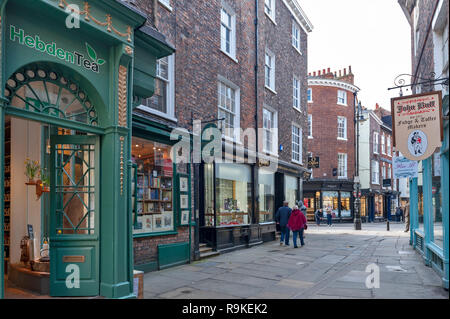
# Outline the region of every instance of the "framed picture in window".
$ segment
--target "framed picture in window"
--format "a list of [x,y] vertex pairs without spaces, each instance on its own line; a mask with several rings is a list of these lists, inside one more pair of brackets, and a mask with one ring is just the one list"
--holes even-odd
[[188,199],[188,195],[187,194],[185,195],[180,195],[180,208],[183,209],[188,209],[189,207]]
[[161,231],[163,227],[163,222],[162,215],[158,214],[159,215],[153,215],[154,220],[153,221],[153,231]]
[[180,192],[188,192],[188,178],[186,177],[180,177]]
[[164,212],[162,215],[162,230],[168,230],[172,229],[173,225],[173,213],[171,212]]
[[189,210],[183,210],[181,213],[181,223],[179,224],[184,225],[188,225],[189,223]]

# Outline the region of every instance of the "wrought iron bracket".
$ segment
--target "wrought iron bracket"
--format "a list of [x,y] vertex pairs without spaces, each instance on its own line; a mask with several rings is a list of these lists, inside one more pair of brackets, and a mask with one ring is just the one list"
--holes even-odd
[[[413,88],[419,85],[423,85],[430,88],[434,85],[440,85],[448,87],[449,85],[449,77],[435,78],[436,75],[433,71],[428,78],[416,77],[412,75],[408,74],[401,74],[396,77],[394,81],[394,87],[387,88],[389,90],[396,89],[400,89],[400,96],[404,95],[403,94],[403,88],[407,88],[409,87]],[[408,79],[410,79],[411,84],[406,84]]]

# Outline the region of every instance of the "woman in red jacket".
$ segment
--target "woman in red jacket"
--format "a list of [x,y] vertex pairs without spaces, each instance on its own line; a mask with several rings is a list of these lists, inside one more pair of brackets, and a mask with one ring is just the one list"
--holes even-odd
[[300,239],[301,246],[304,246],[304,242],[303,235],[304,230],[307,226],[307,221],[305,216],[298,208],[298,206],[294,206],[294,208],[290,217],[287,225],[289,228],[293,233],[293,238],[294,248],[298,248],[297,243],[297,234],[299,235]]

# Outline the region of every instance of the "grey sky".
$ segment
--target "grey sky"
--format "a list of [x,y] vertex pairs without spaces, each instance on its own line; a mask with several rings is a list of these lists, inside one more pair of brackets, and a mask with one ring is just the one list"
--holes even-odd
[[394,78],[401,73],[411,73],[411,46],[410,27],[401,9],[396,0],[297,0],[315,28],[308,36],[308,73],[329,68],[333,71],[341,70],[351,65],[355,78],[355,84],[362,90],[358,93],[358,97],[364,106],[373,109],[376,103],[385,108],[390,110],[390,98],[398,96],[399,90],[388,91],[387,88],[394,86]]

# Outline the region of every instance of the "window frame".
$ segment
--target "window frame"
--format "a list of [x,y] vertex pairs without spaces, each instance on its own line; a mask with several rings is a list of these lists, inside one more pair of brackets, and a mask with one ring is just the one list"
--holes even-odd
[[312,118],[312,114],[308,114],[308,137],[309,139],[313,139],[313,133]]
[[[294,74],[293,79],[293,103],[292,101],[293,108],[300,112],[302,112],[301,101],[301,84],[300,79],[296,76]],[[298,106],[299,107],[295,106],[295,103],[297,100]],[[298,87],[296,87],[295,83],[297,83]],[[296,93],[297,90],[297,95]]]
[[[296,123],[292,123],[291,128],[291,161],[298,164],[303,164],[303,149],[302,151],[303,145],[303,141],[302,134],[303,136],[302,127]],[[296,134],[298,137],[298,143],[299,150],[298,154],[299,160],[298,160],[294,158],[294,154],[297,154],[297,152],[294,152],[294,128],[298,129],[298,134]]]
[[[371,163],[371,184],[380,185],[380,177],[379,162],[375,160],[372,160]],[[376,179],[373,178],[376,177]],[[375,163],[375,168],[374,166]]]
[[[272,155],[277,155],[277,151],[278,139],[277,133],[278,123],[277,124],[278,118],[278,114],[275,110],[270,107],[266,105],[264,105],[263,110],[263,152],[268,153]],[[265,125],[265,115],[264,117],[265,112],[267,112],[271,113],[272,119],[271,118],[272,127],[270,128],[266,128]],[[271,149],[267,149],[266,147],[266,143],[267,131],[271,132],[270,133],[271,139]]]
[[[338,130],[337,139],[340,140],[346,141],[348,140],[347,127],[347,118],[343,116],[338,116],[337,118],[337,122]],[[340,120],[343,120],[344,126],[343,130],[344,136],[340,136],[340,124],[341,124]]]
[[308,88],[307,91],[307,102],[309,103],[313,103],[312,92],[312,88]]
[[[264,3],[264,12],[275,25],[277,25],[276,22],[276,0],[265,0]],[[267,5],[267,1],[271,1],[270,8]],[[266,9],[269,8],[271,11],[271,13],[268,13]]]
[[378,152],[379,147],[378,147],[379,145],[379,141],[378,136],[379,138],[379,133],[375,131],[374,133],[373,131],[373,139],[372,137],[373,143],[373,149],[372,147],[373,154],[379,154],[379,150]]
[[[225,130],[224,132],[221,126],[222,134],[222,138],[235,140],[236,142],[240,142],[240,90],[239,86],[235,85],[235,84],[224,77],[219,75],[217,79],[217,110],[218,118],[220,118],[219,111],[225,112],[232,113],[233,117],[233,132],[232,136],[227,135]],[[220,105],[220,85],[224,85],[227,88],[229,88],[234,91],[234,113],[224,107]]]
[[[233,9],[225,3],[222,2],[222,5],[220,11],[220,48],[222,52],[237,62],[236,57],[236,15]],[[229,44],[230,48],[230,52],[227,52],[226,42],[227,40],[223,38],[222,33],[223,28],[229,31],[230,37]],[[225,25],[223,21],[223,12],[229,16],[229,25]]]
[[[265,62],[264,66],[265,74],[265,79],[264,84],[265,82],[265,87],[274,93],[276,93],[275,72],[276,63],[276,59],[275,54],[274,54],[267,48],[266,47],[265,54]],[[270,65],[267,64],[267,57],[271,58],[270,59]],[[269,86],[267,83],[267,79],[269,79]],[[266,73],[269,72],[269,74]]]
[[[300,55],[302,55],[301,48],[301,29],[299,25],[297,24],[295,20],[292,20],[292,35],[291,33],[292,41],[292,45]],[[298,37],[295,36],[295,34],[296,32]]]
[[[175,85],[176,87],[175,78],[175,53],[168,57],[168,78],[166,79],[160,76],[158,72],[158,66],[160,62],[157,59],[157,68],[156,79],[166,82],[166,104],[166,112],[162,112],[144,104],[139,105],[137,108],[147,113],[153,114],[171,121],[176,122],[178,121],[175,115]],[[159,59],[161,60],[165,58]]]
[[[344,90],[342,90],[338,89],[337,92],[337,104],[340,105],[344,106],[348,106],[347,101],[347,92]],[[341,99],[343,98],[344,101],[345,102],[340,102],[340,98]],[[341,98],[340,93],[343,93],[343,97],[342,96]]]
[[[348,177],[348,157],[347,153],[338,153],[338,168],[337,175],[338,179],[347,179]],[[344,163],[344,165],[340,165],[342,164],[340,161],[342,155],[345,160]],[[342,171],[341,168],[344,167],[344,175],[341,175]]]

